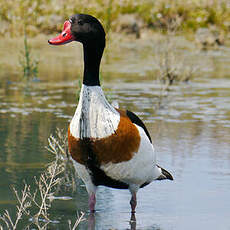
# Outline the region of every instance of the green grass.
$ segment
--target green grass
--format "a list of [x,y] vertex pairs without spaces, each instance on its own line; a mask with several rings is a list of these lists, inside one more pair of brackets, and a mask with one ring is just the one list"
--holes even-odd
[[24,50],[22,50],[19,59],[19,63],[22,69],[23,73],[23,75],[24,79],[28,81],[32,79],[36,79],[38,74],[38,60],[32,58],[31,52],[31,48],[29,47],[26,30],[25,28],[24,33]]
[[18,1],[10,0],[0,0],[0,22],[1,20],[0,36],[10,35],[11,36],[15,36],[22,35],[24,30],[24,24],[26,24],[29,35],[36,35],[40,33],[53,33],[61,29],[64,21],[71,15],[77,13],[86,13],[94,15],[102,21],[107,31],[116,29],[117,25],[116,20],[121,14],[131,14],[135,13],[139,18],[143,20],[148,27],[158,30],[167,29],[170,25],[176,21],[180,30],[185,31],[196,31],[197,28],[202,27],[206,27],[214,25],[220,30],[226,33],[230,30],[230,7],[229,0],[172,0],[135,0],[123,0],[119,1],[111,0],[90,0],[84,1],[62,0],[16,0]]

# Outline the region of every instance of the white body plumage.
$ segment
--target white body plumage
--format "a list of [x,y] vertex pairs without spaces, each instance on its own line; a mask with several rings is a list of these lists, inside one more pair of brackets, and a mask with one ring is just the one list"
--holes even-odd
[[[81,90],[79,103],[74,116],[70,124],[70,133],[76,138],[83,138],[87,137],[96,138],[104,138],[114,134],[119,124],[120,118],[120,114],[107,101],[100,86],[87,86],[83,85]],[[136,191],[143,183],[149,183],[158,178],[161,174],[161,169],[156,166],[156,157],[154,152],[154,148],[142,127],[134,124],[137,128],[141,139],[139,148],[131,160],[118,163],[109,163],[100,165],[100,169],[104,171],[107,176],[115,180],[120,181],[129,185],[131,190],[133,187]],[[83,165],[75,161],[73,161],[77,172],[84,182],[89,193],[94,192],[96,189],[92,182],[89,170]]]
[[70,131],[72,135],[76,138],[103,138],[109,136],[113,134],[117,128],[120,120],[120,115],[115,108],[108,103],[100,86],[87,86],[83,84],[81,90],[79,102],[75,113],[70,124]]

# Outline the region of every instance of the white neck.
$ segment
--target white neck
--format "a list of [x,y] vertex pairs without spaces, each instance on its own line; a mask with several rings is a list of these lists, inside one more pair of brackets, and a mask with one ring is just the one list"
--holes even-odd
[[73,136],[77,138],[101,138],[109,136],[113,134],[117,128],[120,120],[120,116],[118,112],[108,103],[100,86],[87,86],[83,84],[81,90],[79,102],[74,116],[70,124],[70,131]]

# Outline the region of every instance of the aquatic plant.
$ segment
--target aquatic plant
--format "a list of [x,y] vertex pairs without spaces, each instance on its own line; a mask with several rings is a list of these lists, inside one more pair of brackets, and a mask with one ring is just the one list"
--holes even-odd
[[21,51],[21,54],[19,58],[19,63],[23,71],[23,75],[24,77],[27,81],[31,79],[32,78],[36,79],[38,74],[38,67],[39,61],[35,59],[32,58],[31,49],[28,43],[27,34],[26,30],[25,28],[24,35],[24,50]]
[[[66,185],[67,188],[70,183],[72,188],[75,188],[75,179],[74,175],[71,171],[70,161],[69,160],[66,147],[67,139],[66,135],[64,135],[62,130],[57,129],[56,133],[57,137],[56,138],[51,135],[48,140],[49,145],[47,148],[50,152],[54,154],[55,160],[49,164],[43,173],[37,178],[35,177],[36,190],[32,191],[31,186],[26,184],[24,181],[24,189],[20,192],[13,188],[18,204],[15,209],[17,210],[15,219],[12,218],[8,210],[7,210],[0,216],[0,220],[3,224],[0,224],[0,229],[4,229],[5,226],[8,229],[18,229],[19,222],[27,217],[31,221],[27,221],[25,228],[29,229],[30,226],[34,225],[39,229],[47,229],[49,224],[52,223],[49,216],[49,211],[51,207],[52,203],[55,198],[55,194],[59,191],[61,186]],[[73,226],[70,220],[68,221],[69,229],[76,229],[79,223],[84,220],[84,213],[81,212],[81,215],[77,215],[77,218]]]

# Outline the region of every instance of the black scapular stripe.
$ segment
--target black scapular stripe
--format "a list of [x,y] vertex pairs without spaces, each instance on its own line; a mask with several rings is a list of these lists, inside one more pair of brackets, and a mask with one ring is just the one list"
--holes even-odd
[[100,170],[100,165],[93,150],[91,143],[91,141],[89,138],[85,138],[79,141],[84,151],[83,158],[84,164],[87,168],[89,170],[92,181],[95,186],[97,186],[101,185],[113,188],[122,189],[128,189],[129,187],[129,185],[125,183],[118,180],[116,180],[106,175],[104,171],[101,168]]
[[152,141],[149,133],[145,125],[144,124],[137,115],[132,112],[128,110],[127,109],[126,113],[129,118],[132,122],[133,123],[143,128],[145,132],[145,133],[147,136],[150,142],[152,143]]

